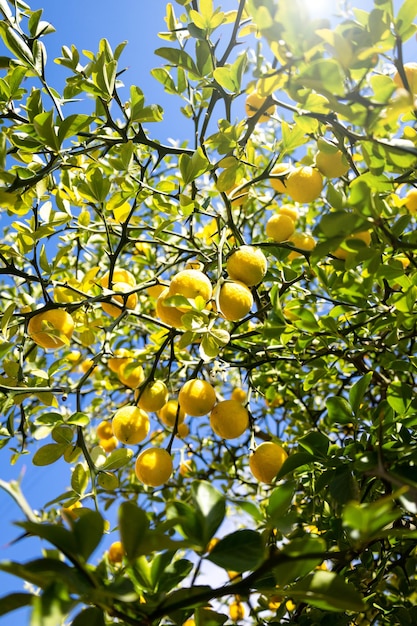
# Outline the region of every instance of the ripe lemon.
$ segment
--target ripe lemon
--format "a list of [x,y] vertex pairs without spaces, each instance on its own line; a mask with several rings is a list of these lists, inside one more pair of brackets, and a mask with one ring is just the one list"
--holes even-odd
[[410,213],[417,213],[417,189],[412,189],[407,192],[407,193],[404,200],[404,205]]
[[[315,239],[311,235],[304,233],[294,233],[288,240],[297,248],[301,250],[307,251],[311,251],[315,248],[316,244]],[[297,257],[303,256],[300,252],[292,251],[288,256],[288,260],[292,260]]]
[[107,420],[108,421],[101,421],[98,425],[96,429],[96,434],[97,438],[102,439],[109,439],[113,436],[113,432],[111,422]]
[[[102,302],[101,305],[104,311],[113,317],[118,317],[123,309],[123,308],[132,309],[136,307],[138,301],[138,297],[136,293],[133,293],[128,296],[116,295],[112,297],[112,300],[120,303],[120,306],[106,302]],[[112,280],[112,285],[111,289],[116,292],[125,293],[130,292],[136,283],[133,275],[129,271],[118,269],[113,271]],[[101,279],[100,283],[103,288],[109,288],[109,278],[110,274],[108,271]]]
[[294,232],[295,230],[295,224],[293,219],[287,214],[278,212],[270,217],[266,224],[266,235],[272,239],[276,242],[280,242],[287,241]]
[[[407,80],[409,89],[412,94],[417,94],[417,62],[411,62],[404,64],[404,70]],[[398,71],[394,74],[393,80],[397,87],[402,88],[406,88],[404,84]]]
[[183,325],[181,319],[185,312],[174,306],[165,305],[165,302],[172,294],[169,293],[169,288],[165,288],[161,293],[157,299],[156,304],[156,312],[161,321],[170,326],[172,326],[175,328],[181,328]]
[[183,439],[184,438],[190,433],[189,428],[187,424],[183,423],[179,423],[177,426],[177,436]]
[[184,384],[179,393],[178,398],[181,408],[189,415],[195,417],[200,417],[210,412],[216,402],[216,394],[214,389],[211,384],[204,380],[198,379],[191,379]]
[[134,358],[127,358],[125,362],[121,364],[118,370],[117,375],[122,384],[129,388],[134,389],[141,385],[144,380],[144,374],[142,366],[136,362]]
[[308,166],[300,166],[291,171],[286,180],[286,192],[294,201],[302,203],[308,203],[312,202],[319,197],[323,188],[323,181],[321,173],[315,168]]
[[272,482],[281,468],[288,455],[284,449],[279,445],[273,442],[262,442],[249,457],[249,463],[250,469],[253,475],[259,482],[268,483]]
[[150,425],[148,414],[140,408],[133,405],[125,406],[117,410],[112,421],[112,427],[114,436],[122,443],[130,445],[134,445],[145,439],[149,431]]
[[201,296],[205,302],[211,299],[213,289],[209,278],[202,272],[196,269],[186,269],[179,272],[172,277],[169,288],[169,295],[183,295],[185,298],[194,299],[198,296]]
[[286,193],[287,190],[286,185],[286,179],[289,174],[294,168],[288,163],[278,163],[271,170],[270,174],[274,176],[280,176],[284,177],[280,179],[274,178],[270,178],[270,183],[273,189],[281,193]]
[[184,421],[185,417],[185,411],[180,406],[179,412],[178,409],[178,402],[175,400],[169,400],[157,413],[158,416],[163,423],[168,426],[172,428],[175,424],[177,414],[178,411],[178,421],[178,425]]
[[138,457],[135,464],[135,472],[139,481],[148,486],[157,487],[167,482],[172,474],[173,465],[171,456],[166,449],[153,447],[142,451]]
[[297,222],[299,215],[298,211],[294,206],[290,205],[281,205],[279,208],[279,213],[282,215],[288,215],[293,221],[295,223]]
[[[349,241],[360,240],[364,242],[366,246],[369,246],[371,242],[371,233],[368,231],[362,231],[360,232],[354,233],[347,237],[345,241],[349,243]],[[345,260],[351,257],[355,253],[351,251],[342,247],[338,247],[334,252],[333,250],[332,255],[341,260]]]
[[248,245],[244,245],[232,252],[227,261],[226,268],[230,278],[243,282],[248,286],[253,286],[259,284],[263,279],[267,270],[267,260],[261,249]]
[[111,452],[117,447],[118,443],[118,439],[114,436],[113,436],[109,438],[100,438],[98,441],[98,445],[106,452]]
[[247,428],[249,424],[249,415],[247,409],[238,401],[230,399],[219,402],[213,409],[210,414],[210,425],[216,434],[225,439],[233,439],[239,437]]
[[155,380],[150,382],[149,382],[139,397],[138,405],[142,410],[154,412],[160,410],[167,402],[169,393],[166,384],[160,380]]
[[319,151],[316,155],[315,163],[321,174],[329,178],[337,178],[345,175],[348,171],[350,166],[348,160],[341,150],[338,150],[333,152]]
[[166,286],[161,284],[157,284],[150,287],[148,287],[146,291],[151,298],[157,299],[162,292],[166,289]]
[[110,545],[108,552],[108,559],[110,563],[114,564],[118,564],[122,562],[124,557],[125,553],[122,543],[119,541],[115,541]]
[[222,314],[225,319],[231,321],[238,321],[245,317],[251,309],[253,304],[253,297],[249,288],[243,283],[239,281],[225,281],[220,289],[219,298],[219,307]]
[[246,201],[249,195],[249,187],[245,187],[242,189],[238,189],[248,182],[244,177],[238,183],[234,184],[231,188],[226,191],[232,206],[235,207],[242,206]]
[[72,335],[74,330],[74,321],[71,315],[66,311],[62,309],[53,309],[44,311],[30,318],[27,329],[29,337],[38,345],[46,349],[56,349],[68,344],[68,342]]
[[234,388],[231,394],[231,399],[236,400],[242,404],[246,403],[247,395],[244,389],[237,387],[239,388]]
[[229,615],[232,621],[237,622],[241,620],[245,617],[245,611],[244,606],[241,602],[237,601],[235,601],[230,604],[229,611]]
[[[266,101],[266,97],[262,97],[255,91],[248,95],[245,102],[245,108],[246,114],[248,118],[253,117]],[[275,111],[275,105],[271,105],[262,113],[258,120],[260,123],[268,121]]]

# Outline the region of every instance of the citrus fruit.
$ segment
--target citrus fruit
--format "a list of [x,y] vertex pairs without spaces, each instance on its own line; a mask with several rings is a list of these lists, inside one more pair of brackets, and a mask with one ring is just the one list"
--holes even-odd
[[195,466],[194,462],[190,459],[187,459],[182,462],[179,467],[179,471],[180,475],[184,477],[190,474],[195,470]]
[[315,163],[320,173],[329,178],[337,178],[345,175],[348,171],[350,166],[348,160],[341,150],[337,150],[332,152],[328,151],[320,151],[316,154]]
[[71,315],[66,311],[62,309],[50,309],[37,314],[30,318],[27,329],[29,337],[38,345],[46,349],[56,349],[68,344],[74,330],[74,321]]
[[[248,95],[245,102],[245,108],[246,114],[248,118],[253,117],[266,101],[266,97],[262,97],[255,91]],[[275,105],[270,105],[260,116],[257,122],[264,122],[268,121],[275,111]]]
[[212,296],[212,285],[209,278],[202,272],[196,269],[186,269],[179,272],[172,277],[169,288],[169,296],[181,295],[186,298],[193,299],[200,295],[206,303]]
[[108,552],[108,559],[110,563],[114,564],[118,564],[122,562],[125,554],[123,546],[120,541],[114,541],[110,546]]
[[278,192],[282,193],[286,193],[286,178],[289,174],[294,168],[288,163],[278,163],[271,170],[270,174],[274,176],[281,176],[281,179],[275,178],[270,178],[270,183],[273,189]]
[[229,275],[233,280],[237,280],[242,282],[249,286],[253,286],[259,284],[265,276],[267,269],[267,260],[261,249],[248,245],[244,245],[233,251],[229,257],[226,264],[226,268]]
[[113,436],[113,432],[111,422],[107,420],[108,421],[101,421],[98,425],[96,429],[96,432],[97,438],[102,439],[109,439]]
[[139,481],[148,486],[157,487],[167,482],[172,474],[173,469],[172,458],[168,451],[162,448],[151,447],[142,451],[138,457],[135,464],[135,472]]
[[114,436],[122,443],[130,445],[134,445],[145,439],[149,431],[150,425],[148,414],[140,408],[133,405],[127,405],[117,410],[112,421],[112,427]]
[[417,189],[412,189],[407,192],[407,193],[404,199],[404,205],[410,213],[417,213]]
[[142,410],[154,412],[160,410],[166,403],[168,399],[168,389],[165,383],[160,380],[155,380],[148,383],[140,395],[138,405]]
[[178,396],[178,400],[181,407],[185,412],[187,414],[194,417],[200,417],[210,412],[216,402],[216,394],[214,389],[211,384],[204,380],[195,378],[188,381],[182,386]]
[[133,358],[127,358],[120,366],[118,370],[117,375],[122,384],[129,388],[134,389],[138,387],[144,380],[144,374],[142,366]]
[[[101,305],[104,311],[113,317],[118,317],[123,309],[123,308],[132,309],[136,307],[138,301],[138,297],[136,293],[132,293],[128,296],[116,295],[112,296],[112,300],[120,304],[120,306],[107,302],[102,302]],[[126,293],[130,292],[136,283],[133,275],[129,271],[121,269],[117,269],[113,271],[111,289],[115,292]],[[100,283],[103,288],[108,289],[110,273],[108,271],[101,279]]]
[[280,206],[278,212],[282,215],[288,215],[293,221],[295,223],[297,222],[299,215],[298,211],[294,206],[290,205],[285,205],[285,204]]
[[323,181],[321,173],[315,168],[308,166],[300,166],[291,171],[286,180],[286,192],[294,201],[302,203],[308,203],[313,201],[319,197],[323,187]]
[[100,438],[98,441],[98,445],[106,452],[111,452],[117,447],[118,443],[118,439],[114,436],[113,436],[109,438]]
[[224,318],[230,321],[238,321],[247,315],[251,309],[253,304],[253,297],[251,291],[243,282],[237,281],[225,281],[220,290],[218,302],[220,310]]
[[156,302],[156,312],[161,321],[170,326],[177,328],[181,328],[183,325],[181,319],[185,312],[178,308],[165,304],[166,300],[172,295],[169,291],[169,288],[165,288],[160,294]]
[[[295,233],[288,239],[294,246],[300,250],[308,251],[312,251],[316,246],[316,242],[314,238],[310,235],[305,233]],[[297,257],[303,256],[300,252],[292,251],[288,256],[288,260],[292,260]]]
[[284,449],[278,444],[270,441],[261,443],[249,457],[249,463],[250,469],[253,475],[259,482],[268,483],[272,482],[281,468],[288,455]]
[[190,433],[188,425],[184,423],[179,423],[177,426],[177,433],[178,437],[183,438],[184,438]]
[[[404,65],[404,70],[407,80],[409,89],[412,94],[417,94],[417,62],[410,62],[405,64]],[[394,74],[393,80],[397,87],[402,88],[406,88],[400,75],[398,71]]]
[[210,425],[216,434],[225,439],[233,439],[239,437],[247,428],[249,424],[249,415],[247,410],[238,400],[228,399],[220,402],[213,408],[210,414]]
[[157,413],[158,416],[163,423],[168,426],[172,428],[175,424],[177,414],[178,411],[178,421],[178,425],[184,421],[185,417],[185,411],[180,406],[179,412],[178,409],[178,402],[175,400],[169,400]]
[[236,400],[242,404],[246,403],[247,395],[244,389],[237,387],[238,388],[234,388],[231,394],[231,399]]
[[237,207],[243,205],[247,199],[249,194],[249,187],[240,188],[248,181],[243,177],[239,182],[233,185],[227,192],[230,201],[232,206]]
[[265,231],[266,229],[266,235],[272,239],[276,242],[280,242],[287,241],[294,232],[295,230],[295,224],[293,219],[289,215],[278,212],[270,217],[266,224]]
[[162,292],[166,289],[166,286],[161,284],[157,284],[155,285],[150,286],[152,287],[148,287],[146,291],[151,298],[157,299]]

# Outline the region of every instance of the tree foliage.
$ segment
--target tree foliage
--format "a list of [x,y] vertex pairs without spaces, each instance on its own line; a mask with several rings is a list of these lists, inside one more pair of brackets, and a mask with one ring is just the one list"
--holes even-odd
[[[392,0],[376,0],[370,12],[354,8],[334,21],[310,19],[302,1],[241,0],[228,12],[210,0],[178,0],[167,4],[165,24],[152,73],[188,121],[190,141],[186,144],[155,140],[154,126],[171,112],[148,100],[140,85],[124,86],[123,43],[113,50],[104,38],[95,53],[65,46],[56,61],[67,78],[62,94],[47,80],[47,38],[53,27],[21,0],[0,0],[0,34],[6,51],[1,59],[0,203],[6,219],[0,250],[2,283],[1,364],[2,457],[12,463],[24,453],[39,467],[65,461],[72,469],[70,486],[36,513],[30,509],[17,483],[0,483],[22,508],[19,530],[45,540],[38,560],[0,563],[1,570],[31,583],[29,591],[12,593],[0,599],[0,615],[31,604],[33,625],[71,623],[75,626],[183,624],[188,618],[206,626],[245,619],[254,624],[416,624],[416,423],[416,259],[417,67],[407,65],[402,46],[416,35],[416,1],[408,0],[394,13]],[[250,415],[244,434],[225,441],[212,430],[208,415],[185,418],[183,431],[178,410],[169,426],[151,411],[149,434],[139,444],[123,445],[96,430],[124,405],[136,405],[149,382],[163,379],[173,401],[186,381],[198,378],[212,383],[219,404],[238,390]],[[235,320],[222,315],[219,293],[229,279],[225,264],[233,251],[245,244],[263,251],[269,266],[263,281],[250,288],[254,306]],[[170,293],[165,307],[178,318],[174,325],[161,318],[157,295],[182,269],[203,270],[214,290],[210,301]],[[135,458],[147,447],[166,449],[173,459],[173,474],[162,486],[145,486],[135,477]],[[318,171],[320,152],[331,165],[344,163],[340,174],[323,176],[324,187],[311,201],[294,200],[290,178],[298,166]],[[264,440],[280,444],[289,455],[271,484],[258,482],[249,470],[249,454]],[[43,331],[59,347],[47,350],[34,341],[34,316],[64,310],[73,318],[74,332],[63,332],[44,320]],[[285,207],[297,236],[267,237],[265,224]],[[121,540],[123,553],[120,563],[107,552],[109,543]],[[256,90],[261,107],[244,111],[246,97]],[[306,196],[310,182],[297,183],[298,197]]]

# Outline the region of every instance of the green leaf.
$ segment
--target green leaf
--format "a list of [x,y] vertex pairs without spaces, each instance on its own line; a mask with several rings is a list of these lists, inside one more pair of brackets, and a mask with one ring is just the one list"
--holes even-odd
[[192,484],[191,490],[191,494],[196,510],[198,521],[201,531],[201,538],[206,546],[223,521],[226,511],[225,497],[220,492],[209,483],[204,481],[197,481]]
[[31,604],[33,598],[33,594],[27,593],[12,593],[0,598],[0,616],[4,615],[15,610]]
[[199,519],[195,508],[186,502],[174,501],[176,502],[170,502],[167,509],[167,519],[175,521],[175,524],[179,531],[185,538],[195,542],[200,549],[205,549],[206,545],[204,541],[199,523]]
[[104,614],[101,608],[95,607],[88,607],[77,614],[72,622],[72,626],[105,626]]
[[405,0],[401,5],[398,11],[395,21],[395,26],[397,33],[399,37],[404,39],[409,32],[410,28],[417,14],[417,6],[414,0]]
[[78,463],[75,467],[71,477],[71,486],[74,491],[79,495],[83,494],[88,485],[89,480],[89,476],[87,472],[81,463]]
[[123,449],[118,449],[113,451],[107,456],[106,460],[100,467],[101,470],[111,470],[113,471],[121,468],[128,464],[133,455],[133,450],[125,448]]
[[329,396],[326,401],[326,406],[328,414],[329,419],[332,424],[344,424],[352,422],[353,416],[351,408],[347,400],[340,396]]
[[393,497],[389,496],[371,503],[367,503],[349,502],[345,507],[342,515],[343,521],[343,525],[349,527],[352,539],[357,540],[366,541],[373,537],[378,536],[378,534],[387,525],[400,518],[402,514],[400,509],[394,507]]
[[132,502],[127,501],[120,505],[118,514],[120,537],[128,560],[133,561],[139,556],[144,553],[143,548],[146,543],[145,536],[149,527],[149,521],[146,513]]
[[313,431],[308,433],[302,437],[298,441],[299,445],[303,447],[305,450],[313,455],[318,455],[319,457],[323,457],[327,455],[328,450],[330,442],[327,436],[319,432]]
[[45,141],[46,145],[56,151],[60,150],[60,142],[55,125],[53,110],[41,113],[35,116],[33,123],[35,129],[38,135],[41,139]]
[[297,452],[290,455],[285,461],[283,465],[277,475],[277,479],[279,479],[298,468],[311,463],[318,461],[315,455],[304,452]]
[[18,522],[17,525],[25,529],[25,530],[33,535],[44,539],[66,554],[77,555],[77,545],[73,533],[62,526],[27,521],[25,522]]
[[259,533],[253,530],[245,529],[247,530],[239,530],[226,536],[217,543],[206,559],[225,569],[240,572],[255,569],[262,561],[264,557],[265,549],[262,537]]
[[213,76],[220,86],[233,93],[238,93],[241,89],[241,84],[243,73],[245,69],[247,61],[246,53],[239,56],[232,64],[216,68],[213,72]]
[[388,403],[395,412],[400,415],[406,414],[411,405],[415,396],[414,391],[410,385],[397,381],[393,381],[389,386],[387,392],[387,399]]
[[349,398],[350,404],[355,415],[358,413],[361,404],[365,393],[367,390],[372,379],[373,373],[369,372],[357,380],[352,386],[349,392]]
[[173,67],[180,67],[189,72],[195,78],[201,78],[198,69],[193,60],[191,56],[187,54],[184,50],[180,50],[175,48],[163,47],[155,50],[155,54],[169,61]]
[[210,166],[210,162],[208,161],[201,148],[200,147],[193,153],[192,157],[186,154],[182,154],[179,159],[179,165],[182,178],[185,185],[191,182],[207,171]]
[[287,514],[294,496],[296,486],[294,482],[288,481],[274,489],[274,490],[270,496],[266,511],[270,521],[273,525],[275,519],[276,520]]
[[309,573],[323,561],[323,555],[326,549],[326,544],[324,540],[319,537],[308,535],[292,539],[282,550],[282,554],[292,558],[284,559],[282,563],[273,568],[273,572],[277,586],[284,586]]
[[76,135],[82,130],[86,128],[93,120],[93,118],[87,115],[83,114],[74,114],[67,117],[59,123],[58,132],[58,136],[60,144],[69,137],[72,137]]
[[352,584],[347,582],[343,578],[332,572],[320,571],[311,574],[288,589],[288,594],[293,599],[299,602],[304,602],[311,606],[315,606],[326,611],[350,611],[359,612],[365,610],[365,604],[362,597]]
[[35,453],[32,460],[33,464],[37,466],[45,466],[51,464],[55,462],[63,455],[67,445],[66,443],[50,443],[52,444],[47,444],[38,449]]
[[99,544],[101,540],[104,530],[104,521],[101,515],[96,511],[90,511],[80,516],[74,523],[73,531],[77,547],[77,554],[87,560]]

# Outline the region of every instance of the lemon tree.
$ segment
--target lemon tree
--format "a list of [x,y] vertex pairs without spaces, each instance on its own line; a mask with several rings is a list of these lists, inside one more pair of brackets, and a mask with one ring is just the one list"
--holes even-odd
[[[112,44],[106,38],[82,51],[55,33],[62,52],[54,53],[51,15],[22,1],[0,0],[0,199],[2,234],[0,242],[0,374],[2,494],[22,511],[2,553],[0,615],[20,623],[85,626],[258,623],[350,626],[416,624],[416,394],[417,263],[416,0],[353,2],[330,19],[314,2],[266,0],[174,0],[165,4],[149,79],[126,61],[127,43]],[[137,2],[130,15],[140,39],[150,23],[142,17],[152,9]],[[48,489],[34,509],[33,490],[42,472],[49,472]],[[37,554],[20,560],[13,550],[38,539]]]

